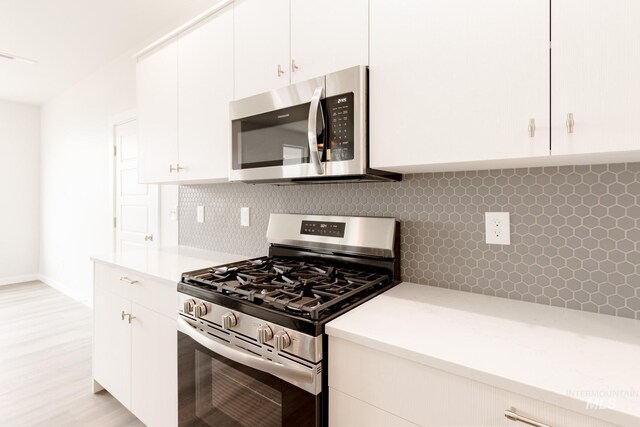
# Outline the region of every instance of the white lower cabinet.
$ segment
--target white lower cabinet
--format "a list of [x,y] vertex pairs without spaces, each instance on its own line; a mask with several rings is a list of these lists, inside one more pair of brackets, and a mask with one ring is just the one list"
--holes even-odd
[[176,289],[164,283],[159,283],[126,270],[101,264],[94,264],[94,333],[93,378],[143,422],[150,427],[168,427],[177,425],[178,412],[177,391],[177,333],[175,317]]
[[127,322],[120,320],[122,312],[129,313],[131,309],[131,302],[125,298],[96,286],[94,293],[94,339],[93,362],[93,375],[96,380],[125,406],[129,407],[131,402],[131,391],[129,378],[131,377],[131,329]]
[[[330,427],[386,425],[453,426],[517,426],[526,424],[509,420],[504,415],[504,411],[513,407],[518,414],[554,427],[614,427],[612,424],[506,390],[501,389],[363,346],[339,338],[329,337],[329,347]],[[384,424],[388,419],[391,424]]]

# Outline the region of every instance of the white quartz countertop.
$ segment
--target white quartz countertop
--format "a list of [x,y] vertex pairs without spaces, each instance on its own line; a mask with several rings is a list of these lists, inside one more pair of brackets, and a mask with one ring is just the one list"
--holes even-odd
[[92,261],[123,267],[151,277],[176,283],[180,281],[182,273],[209,267],[243,260],[250,257],[240,255],[216,252],[212,252],[183,247],[156,249],[151,248],[139,249],[129,249],[121,252],[91,257]]
[[[329,323],[326,328],[328,334],[439,369],[610,422],[626,426],[640,426],[640,321],[621,318],[408,283],[403,283]],[[589,400],[603,402],[603,409],[587,408]]]

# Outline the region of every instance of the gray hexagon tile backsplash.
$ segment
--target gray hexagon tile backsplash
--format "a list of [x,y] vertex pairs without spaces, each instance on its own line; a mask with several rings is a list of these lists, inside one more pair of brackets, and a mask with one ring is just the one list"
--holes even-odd
[[[401,223],[402,280],[406,281],[631,318],[640,319],[640,163],[623,164],[534,168],[406,175],[401,183],[336,184],[289,186],[230,184],[180,187],[180,245],[256,257],[267,253],[266,231],[269,213],[278,212],[396,217]],[[484,241],[484,213],[488,211],[508,211],[511,215],[511,246],[487,245]],[[240,209],[243,205],[251,208],[251,227],[240,227]],[[205,224],[196,223],[197,205],[205,206]]]

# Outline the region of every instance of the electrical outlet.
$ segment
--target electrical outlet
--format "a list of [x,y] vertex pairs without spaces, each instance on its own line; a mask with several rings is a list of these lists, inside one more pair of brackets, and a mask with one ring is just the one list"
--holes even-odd
[[204,210],[204,206],[197,206],[197,222],[200,223],[204,223],[205,221],[204,214],[205,216]]
[[248,207],[241,207],[241,226],[246,226],[246,227],[250,226],[250,208]]
[[485,212],[485,221],[486,243],[491,244],[510,245],[510,227],[509,212]]

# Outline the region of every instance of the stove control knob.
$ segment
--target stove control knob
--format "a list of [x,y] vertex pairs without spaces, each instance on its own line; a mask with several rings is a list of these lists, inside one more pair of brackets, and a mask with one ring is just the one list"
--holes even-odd
[[221,319],[222,327],[225,331],[226,330],[236,326],[237,324],[237,317],[231,312],[229,312],[222,315],[222,321]]
[[194,315],[197,319],[198,318],[202,317],[207,314],[208,311],[206,305],[203,303],[198,303],[194,308]]
[[275,348],[277,352],[280,352],[291,345],[291,339],[289,335],[284,331],[280,331],[275,334],[274,338]]
[[263,344],[269,341],[273,338],[273,332],[271,328],[267,325],[262,325],[258,327],[257,332],[257,339],[260,344]]
[[193,311],[196,304],[195,300],[193,299],[188,299],[183,302],[183,312],[187,313],[191,313]]

